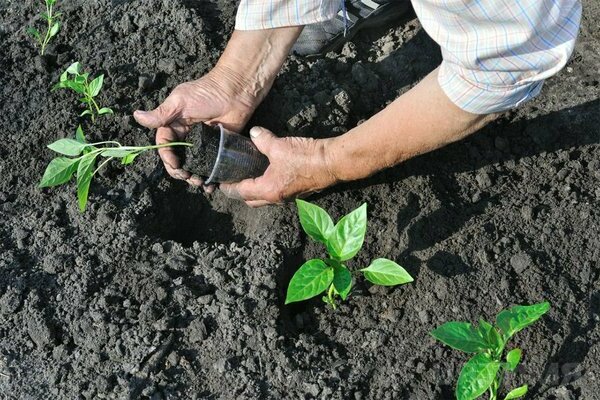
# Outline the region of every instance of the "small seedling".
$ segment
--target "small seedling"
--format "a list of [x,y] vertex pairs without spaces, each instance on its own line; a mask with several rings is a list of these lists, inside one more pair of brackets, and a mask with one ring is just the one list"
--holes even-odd
[[[315,205],[305,201],[297,200],[298,211],[302,228],[312,239],[325,245],[330,257],[326,259],[312,259],[303,264],[296,272],[289,283],[285,304],[306,300],[326,292],[322,299],[334,309],[336,308],[336,295],[345,301],[352,287],[352,274],[344,263],[354,257],[359,251],[363,245],[367,224],[367,207],[366,203],[344,217],[335,225],[326,211]],[[368,281],[378,285],[393,286],[411,282],[414,280],[405,269],[391,260],[380,258],[375,260],[366,268],[360,270]]]
[[[91,180],[96,173],[111,160],[116,158],[120,159],[123,165],[130,165],[138,155],[146,151],[171,146],[193,146],[192,144],[183,142],[172,142],[158,145],[144,146],[123,146],[115,141],[106,141],[94,143],[87,143],[81,125],[77,130],[75,139],[67,138],[60,139],[46,147],[58,153],[70,157],[57,157],[50,162],[45,171],[40,183],[40,187],[48,187],[57,186],[68,182],[75,173],[77,180],[77,193],[80,211],[85,212]],[[95,167],[98,157],[104,158],[97,168]]]
[[57,0],[45,0],[46,11],[41,14],[41,17],[46,21],[47,25],[46,31],[44,35],[34,27],[29,27],[26,32],[31,35],[36,41],[40,48],[40,54],[44,55],[47,45],[52,38],[57,35],[60,29],[60,23],[58,20],[62,14],[60,13],[54,13],[53,8]]
[[[499,313],[496,318],[496,327],[481,318],[478,326],[474,326],[467,322],[448,322],[431,332],[432,337],[457,350],[475,354],[463,367],[459,376],[456,389],[456,399],[461,400],[468,400],[475,399],[489,391],[489,400],[497,400],[500,387],[506,371],[514,372],[521,360],[522,352],[518,347],[507,352],[503,362],[503,355],[509,339],[515,334],[536,321],[548,311],[551,306],[548,302],[526,306],[515,306]],[[517,399],[524,396],[528,390],[528,386],[524,385],[509,391],[503,400]]]
[[100,108],[95,99],[99,94],[102,88],[105,76],[101,74],[89,82],[89,73],[83,73],[79,62],[75,62],[67,68],[60,78],[60,82],[53,87],[53,90],[64,88],[68,88],[84,96],[79,100],[89,107],[79,115],[82,116],[90,115],[92,122],[95,122],[96,117],[105,114],[113,114],[113,110],[106,107]]

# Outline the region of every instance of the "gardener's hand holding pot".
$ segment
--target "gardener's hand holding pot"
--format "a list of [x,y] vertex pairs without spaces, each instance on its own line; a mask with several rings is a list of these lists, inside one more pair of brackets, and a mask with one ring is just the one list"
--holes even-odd
[[495,114],[479,115],[466,112],[451,102],[438,84],[436,69],[412,89],[370,119],[341,136],[327,139],[312,139],[292,137],[278,138],[268,131],[261,128],[251,130],[255,146],[269,158],[270,165],[263,176],[234,184],[220,185],[226,195],[243,199],[252,207],[275,203],[317,191],[339,182],[362,179],[414,156],[430,151],[460,139],[477,130],[494,118]]
[[[138,110],[134,114],[135,119],[143,126],[157,129],[156,144],[184,140],[192,125],[202,122],[211,124],[221,123],[227,129],[239,132],[268,92],[276,75],[302,28],[295,27],[279,29],[276,35],[269,31],[234,32],[228,45],[216,66],[206,75],[200,79],[182,84],[176,87],[163,103],[153,110],[148,112]],[[194,185],[203,185],[203,180],[183,169],[174,149],[166,146],[158,151],[169,174],[175,178],[185,180]],[[274,47],[266,46],[267,42]]]
[[299,137],[293,137],[279,138],[270,131],[261,127],[254,127],[249,131],[253,142],[260,151],[268,157],[270,164],[264,174],[257,178],[244,180],[238,183],[222,184],[219,187],[228,197],[242,199],[251,207],[259,207],[264,205],[281,203],[288,199],[304,196],[335,184],[337,180],[330,171],[327,146],[328,141]]

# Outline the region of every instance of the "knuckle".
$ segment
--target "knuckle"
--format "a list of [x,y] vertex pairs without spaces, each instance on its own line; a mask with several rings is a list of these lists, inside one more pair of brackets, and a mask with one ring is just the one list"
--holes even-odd
[[281,203],[285,200],[287,196],[285,191],[280,189],[279,189],[274,192],[269,201],[275,203]]
[[162,115],[167,115],[171,113],[172,113],[172,107],[169,102],[165,102],[158,106],[157,111]]
[[188,90],[189,85],[187,82],[177,85],[172,91],[170,97],[178,97]]

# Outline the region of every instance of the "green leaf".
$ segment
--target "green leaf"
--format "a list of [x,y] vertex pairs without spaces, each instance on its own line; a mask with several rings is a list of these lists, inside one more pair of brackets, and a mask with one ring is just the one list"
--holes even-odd
[[80,71],[80,63],[78,62],[74,62],[67,68],[66,73],[72,74],[75,75],[79,75]]
[[97,156],[97,152],[93,154],[89,154],[82,157],[77,170],[77,193],[80,211],[84,212],[87,204],[90,184],[93,176],[95,165],[95,161]]
[[69,156],[77,156],[81,154],[83,150],[87,145],[76,140],[67,138],[63,138],[56,141],[47,146],[50,149],[58,153]]
[[522,386],[514,389],[509,392],[504,399],[505,400],[510,400],[519,398],[525,396],[528,391],[528,385],[524,385]]
[[104,75],[102,75],[104,74],[100,75],[90,82],[89,86],[90,94],[91,97],[95,97],[99,94],[101,89],[103,85]]
[[121,162],[124,166],[125,165],[131,164],[140,153],[131,153],[133,154],[129,154],[122,158]]
[[46,0],[46,3],[49,7],[54,5],[56,2],[56,0]]
[[71,89],[77,93],[81,94],[85,93],[85,86],[82,84],[71,80],[67,80],[59,83],[55,87],[63,88],[67,88]]
[[76,140],[81,143],[87,143],[85,137],[83,130],[81,125],[79,125],[76,131]]
[[41,34],[40,33],[37,29],[33,27],[30,27],[26,30],[28,34],[35,38],[39,40],[41,38]]
[[104,157],[114,157],[121,158],[126,156],[134,152],[136,150],[125,150],[117,148],[112,149],[103,150],[100,154]]
[[[67,71],[66,71],[62,73],[60,77],[60,82],[64,82],[68,80],[68,75]],[[56,89],[56,86],[55,87]]]
[[430,333],[434,338],[455,349],[469,353],[475,353],[487,349],[488,347],[487,343],[480,331],[467,322],[458,322],[452,321],[442,325]]
[[486,321],[482,319],[479,320],[479,325],[478,329],[481,335],[488,344],[488,348],[497,350],[501,349],[504,345],[502,338],[495,327]]
[[335,290],[340,296],[345,301],[352,287],[352,277],[350,271],[344,266],[340,264],[336,264],[334,267],[334,272],[333,285]]
[[507,365],[507,369],[510,371],[514,371],[518,365],[521,359],[522,353],[522,352],[519,348],[515,348],[507,353],[506,357]]
[[60,28],[60,24],[59,22],[55,22],[50,29],[49,34],[49,38],[55,37],[58,32]]
[[464,366],[459,376],[456,391],[456,396],[458,400],[471,400],[476,398],[483,394],[492,384],[500,367],[500,363],[492,359],[488,354],[480,353],[471,358]]
[[312,259],[302,265],[292,278],[289,284],[285,304],[305,300],[313,297],[321,293],[327,289],[334,279],[334,272],[333,268],[328,266],[323,260],[317,259]]
[[360,270],[364,275],[367,280],[375,284],[385,286],[393,286],[408,283],[414,280],[410,274],[402,267],[393,261],[384,258],[380,258],[375,260],[366,268]]
[[311,203],[298,199],[296,202],[301,225],[304,231],[312,238],[316,241],[326,244],[328,238],[334,230],[334,225],[332,220],[328,213],[320,207]]
[[496,323],[497,325],[503,333],[505,340],[511,337],[516,333],[535,322],[550,309],[550,305],[548,302],[544,302],[528,306],[515,306],[509,309],[500,312],[496,318]]
[[69,181],[74,173],[77,169],[79,163],[79,159],[75,159],[64,157],[59,157],[52,160],[47,167],[41,180],[39,187],[50,187],[60,185]]
[[[51,90],[53,91],[64,88],[67,88],[66,81],[62,81],[61,79],[61,81],[53,86]],[[61,74],[61,78],[62,80],[62,76]]]
[[102,108],[98,111],[98,115],[110,114],[114,114],[113,110],[109,108],[105,107],[103,108]]
[[336,225],[332,233],[327,240],[327,248],[331,257],[340,261],[345,261],[355,256],[363,245],[367,222],[367,204],[365,203],[358,208],[342,218]]
[[89,109],[84,111],[79,115],[82,117],[88,115],[93,116],[93,114]]

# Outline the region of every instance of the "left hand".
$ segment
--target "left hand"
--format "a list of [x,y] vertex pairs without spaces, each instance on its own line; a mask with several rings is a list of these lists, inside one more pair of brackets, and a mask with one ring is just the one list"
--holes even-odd
[[244,200],[249,207],[259,207],[270,204],[280,204],[286,200],[307,195],[323,189],[336,183],[337,181],[328,167],[327,146],[326,140],[297,137],[279,138],[267,129],[259,127],[255,127],[250,130],[250,135],[254,143],[260,151],[268,157],[270,164],[263,176],[234,183],[220,184],[220,188],[226,196]]

